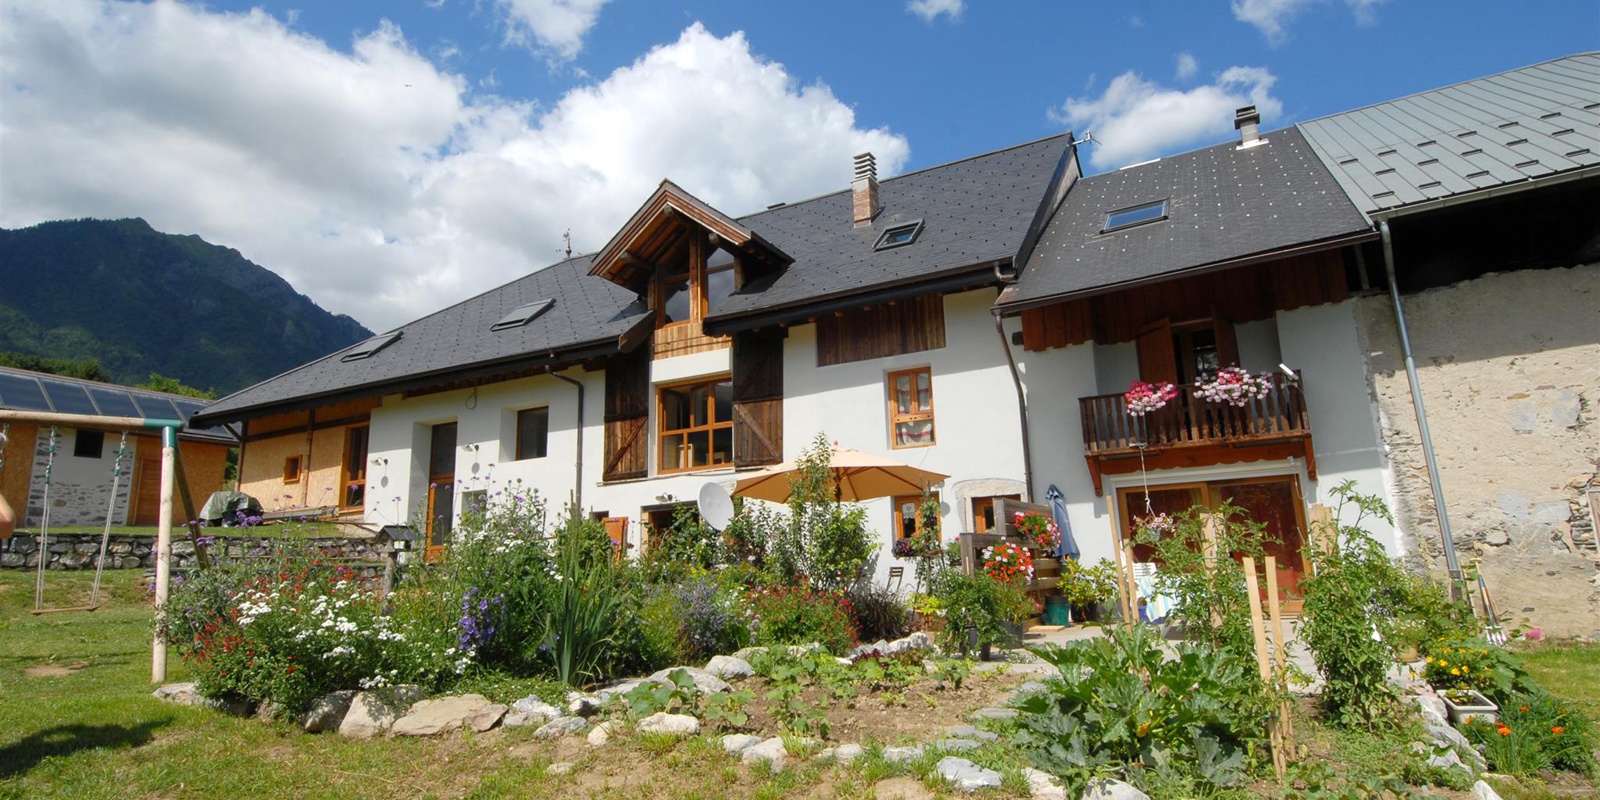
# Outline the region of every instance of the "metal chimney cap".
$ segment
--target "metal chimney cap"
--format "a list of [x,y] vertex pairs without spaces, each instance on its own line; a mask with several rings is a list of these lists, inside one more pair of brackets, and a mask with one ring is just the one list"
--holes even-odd
[[1237,109],[1234,123],[1236,130],[1241,129],[1246,125],[1259,124],[1261,118],[1256,106],[1252,105]]

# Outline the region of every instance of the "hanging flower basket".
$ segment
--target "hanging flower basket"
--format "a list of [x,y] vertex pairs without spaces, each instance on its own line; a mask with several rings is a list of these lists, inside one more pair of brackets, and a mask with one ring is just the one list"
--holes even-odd
[[1164,382],[1154,383],[1135,381],[1123,395],[1129,415],[1141,417],[1148,413],[1165,407],[1167,403],[1178,395],[1178,388],[1173,384]]
[[1272,380],[1269,374],[1253,374],[1239,367],[1229,367],[1218,370],[1210,377],[1203,377],[1195,383],[1195,396],[1208,402],[1244,408],[1252,399],[1264,399],[1272,389]]
[[1032,579],[1034,572],[1033,558],[1026,548],[1013,542],[1006,541],[985,549],[983,553],[985,570],[990,577],[1003,582],[1009,582],[1017,580],[1027,581]]

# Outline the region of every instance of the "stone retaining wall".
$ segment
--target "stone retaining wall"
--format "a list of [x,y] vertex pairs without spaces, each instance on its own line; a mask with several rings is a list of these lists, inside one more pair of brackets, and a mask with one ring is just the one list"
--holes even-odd
[[[369,569],[380,572],[395,552],[391,544],[370,538],[327,537],[304,539],[288,539],[277,537],[208,535],[207,552],[215,561],[233,561],[264,556],[283,546],[297,546],[324,551],[329,558],[347,562],[365,572]],[[55,570],[94,569],[102,535],[95,533],[49,535],[46,569]],[[109,539],[105,567],[124,569],[155,567],[155,536],[112,533]],[[11,539],[0,541],[0,569],[37,569],[40,556],[37,536],[19,530]],[[175,531],[173,545],[173,566],[179,569],[196,566],[195,545],[181,532]]]

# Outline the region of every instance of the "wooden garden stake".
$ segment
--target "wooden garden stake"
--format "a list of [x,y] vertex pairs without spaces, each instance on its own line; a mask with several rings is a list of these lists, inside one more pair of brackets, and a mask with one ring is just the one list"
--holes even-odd
[[[1275,665],[1277,676],[1276,684],[1280,690],[1287,690],[1287,645],[1280,608],[1281,602],[1277,577],[1277,566],[1275,557],[1268,554],[1265,558],[1265,572],[1270,623],[1274,647]],[[1294,734],[1293,728],[1292,709],[1289,700],[1285,699],[1280,702],[1280,723],[1282,736],[1287,749],[1292,749]]]
[[[1264,624],[1255,559],[1247,555],[1243,560],[1247,589],[1247,594],[1254,638],[1256,658],[1262,684],[1271,685],[1272,679],[1271,657],[1269,651]],[[1285,777],[1286,765],[1279,722],[1276,717],[1267,724],[1274,768],[1280,781]]]

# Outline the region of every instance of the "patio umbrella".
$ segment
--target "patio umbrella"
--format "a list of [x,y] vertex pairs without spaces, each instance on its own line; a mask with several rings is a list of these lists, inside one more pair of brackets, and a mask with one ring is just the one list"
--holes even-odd
[[[835,486],[836,500],[854,502],[889,496],[921,494],[928,488],[945,480],[948,476],[914,467],[894,460],[835,445],[830,452],[830,471]],[[790,499],[789,477],[796,471],[796,462],[788,461],[738,481],[732,494],[738,496],[784,503]]]
[[1077,561],[1080,557],[1080,550],[1071,531],[1070,520],[1066,511],[1064,494],[1053,483],[1049,488],[1046,496],[1051,508],[1052,515],[1060,533],[1060,540],[1055,554],[1057,558],[1066,557]]

